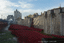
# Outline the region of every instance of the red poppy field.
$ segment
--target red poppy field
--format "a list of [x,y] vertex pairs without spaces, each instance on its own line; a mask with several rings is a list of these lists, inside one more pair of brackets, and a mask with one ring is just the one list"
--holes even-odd
[[12,33],[13,34],[17,37],[18,37],[18,41],[21,43],[23,42],[24,43],[42,43],[38,41],[42,41],[42,38],[54,38],[52,37],[60,38],[64,38],[64,36],[55,35],[51,34],[53,35],[45,35],[38,32],[42,32],[44,30],[42,29],[30,27],[19,25],[11,25],[9,28],[9,29]]

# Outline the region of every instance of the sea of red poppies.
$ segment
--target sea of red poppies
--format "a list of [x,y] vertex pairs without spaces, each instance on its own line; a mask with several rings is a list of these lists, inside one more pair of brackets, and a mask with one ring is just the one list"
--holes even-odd
[[[58,36],[58,38],[64,38],[64,35],[63,37],[59,37],[58,34],[57,36],[52,35],[50,36],[46,35],[44,35],[40,33],[38,33],[44,30],[42,29],[30,27],[19,25],[11,25],[9,28],[9,29],[12,33],[13,34],[17,37],[18,37],[18,41],[21,43],[23,42],[24,43],[42,43],[39,41],[42,41],[42,38],[52,38],[52,36],[53,36],[56,37]],[[39,32],[37,32],[38,30]]]

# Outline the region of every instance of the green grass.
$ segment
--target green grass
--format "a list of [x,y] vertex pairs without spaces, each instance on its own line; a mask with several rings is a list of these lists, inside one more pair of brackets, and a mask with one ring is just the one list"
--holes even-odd
[[0,34],[3,33],[7,33],[3,35],[0,35],[1,38],[0,39],[0,43],[16,43],[16,41],[11,41],[13,40],[9,41],[1,41],[1,40],[5,40],[11,38],[11,40],[14,36],[10,33],[12,32],[0,32]]
[[18,43],[15,41],[0,41],[0,43]]
[[1,33],[2,33],[4,32],[0,32]]

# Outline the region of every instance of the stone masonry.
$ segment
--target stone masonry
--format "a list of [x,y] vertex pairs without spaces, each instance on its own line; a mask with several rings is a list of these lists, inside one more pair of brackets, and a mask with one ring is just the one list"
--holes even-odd
[[[55,35],[64,35],[64,32],[63,31],[64,29],[63,28],[64,28],[63,22],[64,23],[64,16],[63,15],[64,13],[59,12],[61,11],[60,9],[62,9],[63,12],[64,12],[64,10],[63,10],[64,8],[55,8],[55,9],[51,9],[51,10],[49,10],[43,13],[43,15],[41,14],[40,17],[39,16],[34,18],[33,22],[34,22],[34,26],[36,28],[44,29],[44,32],[48,34],[55,34]],[[46,12],[48,12],[46,13]],[[61,19],[62,19],[62,20]],[[62,22],[61,22],[62,21]]]
[[[41,15],[39,15],[36,13],[34,14],[30,17],[26,16],[28,17],[25,17],[25,19],[21,19],[21,22],[19,23],[18,24],[30,27],[31,27],[32,19],[33,17],[33,24],[34,28],[44,29],[44,33],[49,34],[62,35],[64,35],[64,23],[63,25],[64,21],[64,8],[60,8],[62,7],[58,8],[57,8],[46,11],[43,13],[41,11]],[[22,24],[20,24],[20,23],[21,23]]]

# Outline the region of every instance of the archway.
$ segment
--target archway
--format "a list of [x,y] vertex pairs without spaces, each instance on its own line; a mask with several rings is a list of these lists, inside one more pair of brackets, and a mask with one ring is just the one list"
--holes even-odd
[[12,20],[13,22],[14,20],[14,19],[13,15],[8,15],[7,18],[8,21]]
[[7,18],[8,22],[9,20],[8,24],[13,23],[14,22],[14,18],[13,15],[8,15]]

